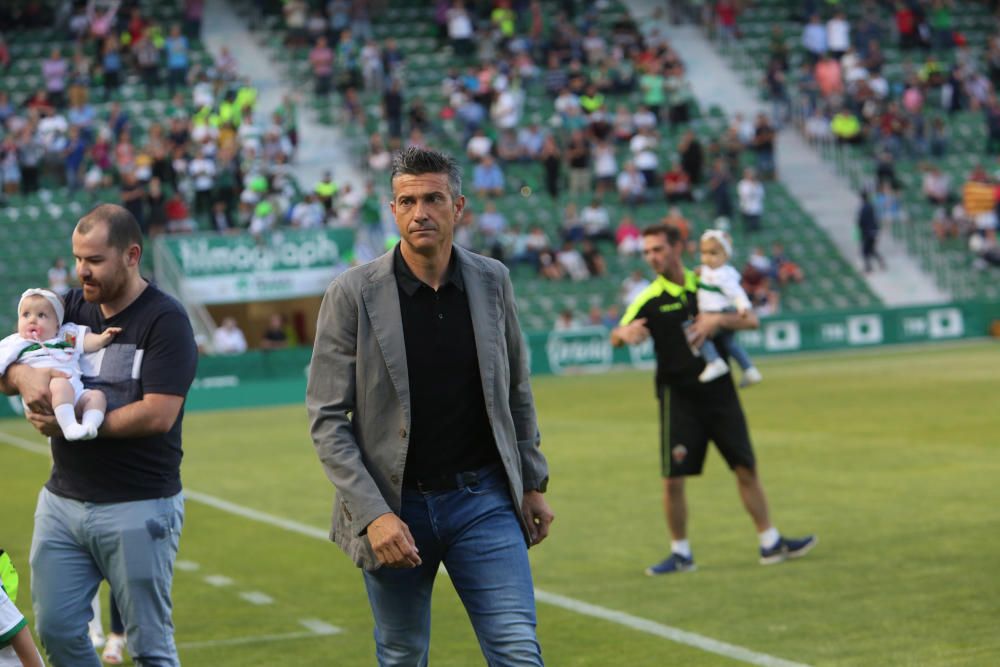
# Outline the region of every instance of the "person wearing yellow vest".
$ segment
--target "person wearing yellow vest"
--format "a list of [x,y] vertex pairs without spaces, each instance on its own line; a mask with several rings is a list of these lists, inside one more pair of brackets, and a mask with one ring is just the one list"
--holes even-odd
[[235,101],[236,93],[232,91],[228,91],[218,106],[218,111],[216,115],[216,125],[221,126],[227,123],[231,123],[235,129],[239,127],[241,120],[241,115],[238,111]]
[[338,185],[334,182],[330,171],[325,171],[321,179],[314,187],[314,191],[320,201],[324,206],[328,213],[332,210],[335,197],[339,189]]
[[602,108],[605,103],[605,97],[599,91],[595,85],[591,84],[587,88],[583,95],[579,97],[580,106],[586,114],[590,114]]
[[[766,495],[760,479],[745,417],[730,373],[704,383],[698,380],[706,364],[697,347],[722,329],[758,329],[759,321],[754,312],[734,313],[698,312],[699,278],[682,264],[683,239],[677,227],[661,224],[648,227],[642,233],[643,257],[654,273],[653,282],[635,297],[611,335],[612,346],[637,345],[651,338],[657,359],[656,384],[660,406],[661,472],[664,479],[664,507],[671,539],[669,556],[644,570],[650,577],[696,570],[687,534],[688,503],[685,494],[686,477],[700,475],[711,439],[735,475],[740,497],[758,532],[761,564],[772,564],[806,555],[818,542],[815,534],[802,538],[785,538],[771,522]],[[728,356],[728,350],[715,339],[721,356]]]
[[860,120],[849,110],[843,107],[833,118],[831,122],[831,131],[839,143],[861,143],[864,139]]
[[191,120],[193,126],[204,125],[210,124],[213,117],[213,107],[206,105],[203,106],[194,113]]
[[235,106],[237,111],[242,114],[243,110],[254,106],[257,100],[258,90],[247,83],[237,90],[235,97]]
[[0,548],[0,664],[5,665],[12,664],[27,667],[44,667],[43,663],[24,617],[15,606],[18,590],[18,575],[8,555]]
[[166,39],[163,33],[162,27],[158,24],[155,23],[148,26],[145,33],[145,38],[151,40],[152,44],[160,51],[164,48]]
[[509,40],[515,35],[515,25],[516,17],[514,12],[511,8],[511,4],[509,0],[498,0],[497,5],[492,11],[490,16],[491,24],[499,30],[503,40]]

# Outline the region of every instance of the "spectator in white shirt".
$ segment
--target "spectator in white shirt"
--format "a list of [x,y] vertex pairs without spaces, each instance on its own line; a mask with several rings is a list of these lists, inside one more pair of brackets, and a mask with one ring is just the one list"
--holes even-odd
[[811,142],[823,142],[831,140],[833,136],[830,126],[830,120],[824,116],[822,109],[816,108],[806,121],[804,130],[807,137]]
[[582,45],[586,56],[587,64],[593,66],[598,65],[607,55],[607,43],[596,26],[592,26],[582,41]]
[[474,30],[472,19],[465,7],[465,3],[461,0],[455,0],[453,7],[447,11],[447,21],[448,35],[456,55],[467,56],[474,52],[475,44],[473,40]]
[[616,182],[616,187],[622,202],[633,206],[643,202],[645,198],[646,185],[644,176],[636,167],[634,162],[630,161],[625,164],[624,170],[618,176]]
[[496,126],[502,129],[512,129],[516,127],[520,121],[521,109],[519,95],[508,86],[506,86],[497,94],[490,111],[491,116]]
[[749,233],[759,231],[761,227],[761,218],[763,213],[765,193],[763,186],[757,179],[753,168],[746,168],[744,172],[744,176],[737,187],[740,211],[742,216],[745,230]]
[[828,48],[827,39],[827,31],[818,15],[813,15],[808,23],[803,30],[802,37],[802,44],[809,54],[814,64],[817,61],[824,55]]
[[619,170],[614,146],[606,140],[598,142],[594,147],[593,152],[593,169],[596,182],[599,189],[610,189],[614,184]]
[[653,187],[657,181],[658,162],[657,149],[658,141],[653,128],[644,127],[630,139],[630,149],[635,165],[643,175],[646,187]]
[[291,223],[293,227],[306,229],[323,227],[326,216],[326,210],[314,193],[308,193],[303,201],[296,204],[292,210],[291,217]]
[[247,349],[247,343],[244,335],[237,325],[236,320],[232,317],[226,317],[223,321],[221,326],[217,327],[213,335],[213,346],[216,354],[225,355],[232,355],[245,353]]
[[938,205],[945,205],[950,202],[951,194],[951,186],[949,176],[941,171],[937,166],[931,165],[925,169],[922,181],[922,192],[930,203]]
[[735,129],[740,142],[744,146],[749,146],[752,142],[755,136],[756,129],[753,120],[740,113],[735,113],[730,129]]
[[572,280],[577,281],[585,280],[590,277],[590,273],[587,268],[586,263],[581,253],[572,242],[566,241],[556,255],[557,261]]
[[517,135],[517,143],[523,154],[528,159],[535,160],[539,158],[546,136],[537,122],[531,122],[528,126],[518,130]]
[[469,140],[466,147],[467,156],[474,161],[479,161],[486,156],[491,154],[493,143],[491,139],[486,135],[484,130],[480,128],[476,130],[474,134]]
[[632,119],[634,127],[638,130],[645,128],[655,128],[658,122],[655,114],[646,106],[642,105],[633,115]]
[[478,216],[478,227],[483,239],[482,246],[487,255],[502,261],[504,260],[501,238],[507,227],[507,221],[504,215],[498,211],[494,201],[488,199],[482,214]]
[[215,162],[207,157],[202,149],[199,149],[198,156],[188,164],[188,173],[193,182],[195,194],[194,205],[194,216],[199,217],[206,216],[210,212],[212,203],[212,195],[215,184],[216,168]]
[[622,281],[620,291],[622,305],[629,306],[650,283],[641,270],[635,270],[627,277]]
[[246,147],[252,147],[255,151],[259,151],[263,128],[254,122],[252,107],[248,107],[243,110],[243,116],[237,133],[241,143]]
[[827,23],[826,29],[827,35],[827,48],[835,59],[840,59],[847,51],[851,45],[850,38],[850,25],[846,19],[845,15],[842,11],[838,11]]
[[580,99],[567,88],[561,91],[554,101],[554,107],[555,111],[562,115],[564,119],[570,115],[572,110],[575,112],[581,112]]
[[593,199],[583,210],[580,215],[580,221],[583,228],[584,237],[591,240],[613,240],[613,235],[611,229],[611,224],[610,215],[608,211],[601,203],[600,199]]
[[65,260],[61,257],[57,257],[48,271],[47,275],[48,279],[49,289],[61,297],[63,297],[69,292],[69,272],[66,266]]
[[538,269],[540,269],[540,259],[543,253],[548,252],[550,242],[544,230],[541,226],[536,225],[530,228],[524,243],[524,252],[526,260]]
[[570,309],[564,309],[559,314],[553,328],[556,331],[572,331],[581,328],[581,325]]

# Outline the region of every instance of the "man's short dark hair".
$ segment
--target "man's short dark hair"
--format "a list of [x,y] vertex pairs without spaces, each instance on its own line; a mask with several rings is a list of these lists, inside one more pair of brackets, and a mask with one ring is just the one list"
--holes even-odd
[[654,224],[643,229],[641,233],[643,237],[655,235],[664,235],[669,245],[676,245],[682,241],[682,235],[679,229],[673,225],[665,224]]
[[76,229],[80,234],[89,234],[97,224],[103,223],[107,229],[109,246],[124,252],[132,245],[138,245],[141,251],[143,247],[143,237],[141,229],[133,214],[123,207],[115,204],[99,204],[79,220]]
[[433,150],[412,146],[398,153],[393,160],[390,178],[390,186],[399,175],[445,174],[448,178],[450,194],[454,200],[461,196],[461,174],[456,160],[451,156],[445,153]]

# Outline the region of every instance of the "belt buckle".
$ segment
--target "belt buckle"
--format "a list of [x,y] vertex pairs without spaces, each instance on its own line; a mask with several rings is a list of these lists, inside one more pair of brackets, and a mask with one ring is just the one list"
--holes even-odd
[[477,472],[473,471],[468,471],[460,473],[459,477],[461,486],[460,488],[463,488],[471,486],[476,485],[479,481]]

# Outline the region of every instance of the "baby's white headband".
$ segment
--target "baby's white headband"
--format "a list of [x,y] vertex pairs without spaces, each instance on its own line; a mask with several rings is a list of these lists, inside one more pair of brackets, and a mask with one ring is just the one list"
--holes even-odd
[[18,305],[18,314],[20,315],[23,303],[26,298],[33,296],[40,296],[46,299],[52,306],[55,312],[59,325],[63,325],[64,313],[64,307],[60,298],[53,292],[46,289],[36,288],[32,288],[24,291],[21,296]]
[[704,232],[701,237],[701,241],[709,240],[713,240],[719,243],[729,259],[732,257],[732,244],[730,239],[724,231],[712,229]]

